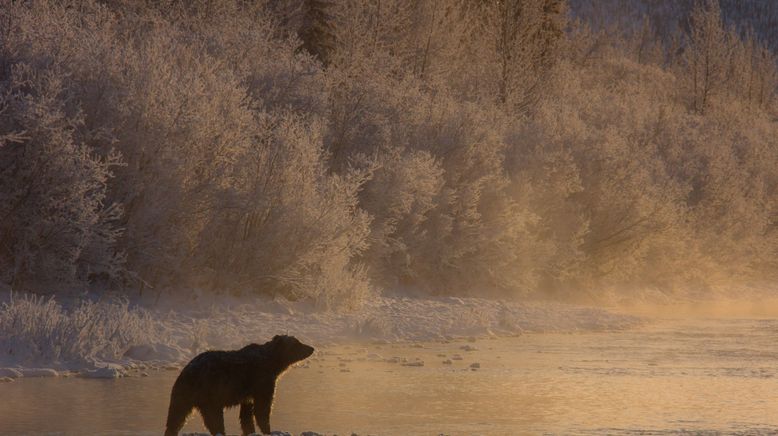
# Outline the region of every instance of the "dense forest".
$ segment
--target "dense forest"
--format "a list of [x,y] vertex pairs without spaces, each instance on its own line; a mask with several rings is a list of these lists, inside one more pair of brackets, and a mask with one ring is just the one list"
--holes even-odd
[[766,1],[580,0],[241,0],[210,1],[60,0],[0,1],[0,281],[14,289],[53,292],[92,288],[131,292],[193,288],[235,293],[280,294],[292,299],[311,299],[327,306],[352,305],[383,290],[509,298],[597,298],[615,294],[625,297],[647,290],[692,296],[775,281],[778,240],[778,110],[776,106],[778,3]]

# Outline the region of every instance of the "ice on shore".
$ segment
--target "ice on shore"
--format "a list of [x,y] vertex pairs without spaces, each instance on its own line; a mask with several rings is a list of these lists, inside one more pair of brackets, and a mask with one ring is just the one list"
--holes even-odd
[[99,378],[106,379],[119,378],[125,375],[124,371],[114,367],[105,367],[89,370],[85,370],[79,373],[79,376],[85,378]]
[[49,368],[20,368],[21,373],[25,377],[56,377],[60,375],[56,370]]
[[0,368],[0,377],[7,378],[12,378],[10,379],[18,378],[23,376],[22,372],[18,369],[10,368]]
[[24,377],[32,378],[39,377],[57,377],[60,375],[56,370],[49,368],[28,368],[20,366],[15,368],[0,368],[0,378],[6,379],[14,379]]

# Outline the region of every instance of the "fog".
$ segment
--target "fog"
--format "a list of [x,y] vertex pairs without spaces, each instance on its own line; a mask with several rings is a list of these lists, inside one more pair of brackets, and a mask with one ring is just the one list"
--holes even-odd
[[702,301],[683,301],[663,304],[655,303],[643,303],[623,304],[616,307],[623,312],[641,316],[664,319],[687,319],[696,320],[719,319],[769,319],[778,317],[778,299],[771,298],[750,299],[725,299]]

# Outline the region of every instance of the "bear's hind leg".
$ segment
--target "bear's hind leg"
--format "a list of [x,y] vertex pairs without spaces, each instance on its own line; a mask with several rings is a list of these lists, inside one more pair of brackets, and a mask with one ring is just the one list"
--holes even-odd
[[255,428],[253,420],[253,403],[249,402],[243,402],[240,406],[240,410],[239,414],[242,433],[243,436],[246,436],[255,433]]
[[171,400],[167,418],[165,436],[177,436],[179,431],[181,430],[185,423],[188,416],[192,410],[193,406],[184,400],[179,399],[174,396]]
[[209,432],[213,435],[221,434],[223,436],[225,435],[225,430],[223,412],[223,408],[220,406],[207,406],[199,408],[204,421],[204,423]]

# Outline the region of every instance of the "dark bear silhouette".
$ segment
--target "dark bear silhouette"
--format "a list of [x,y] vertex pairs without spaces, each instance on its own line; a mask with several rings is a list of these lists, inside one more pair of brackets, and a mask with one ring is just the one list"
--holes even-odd
[[201,413],[206,427],[211,434],[225,434],[223,411],[225,407],[240,405],[240,421],[243,436],[256,432],[252,417],[254,417],[263,434],[271,433],[269,420],[277,378],[291,365],[308,357],[314,352],[314,348],[302,343],[293,336],[274,336],[271,341],[261,345],[251,344],[239,350],[233,351],[209,351],[199,354],[184,367],[173,386],[167,420],[165,436],[173,436],[178,434],[193,408],[197,408]]

